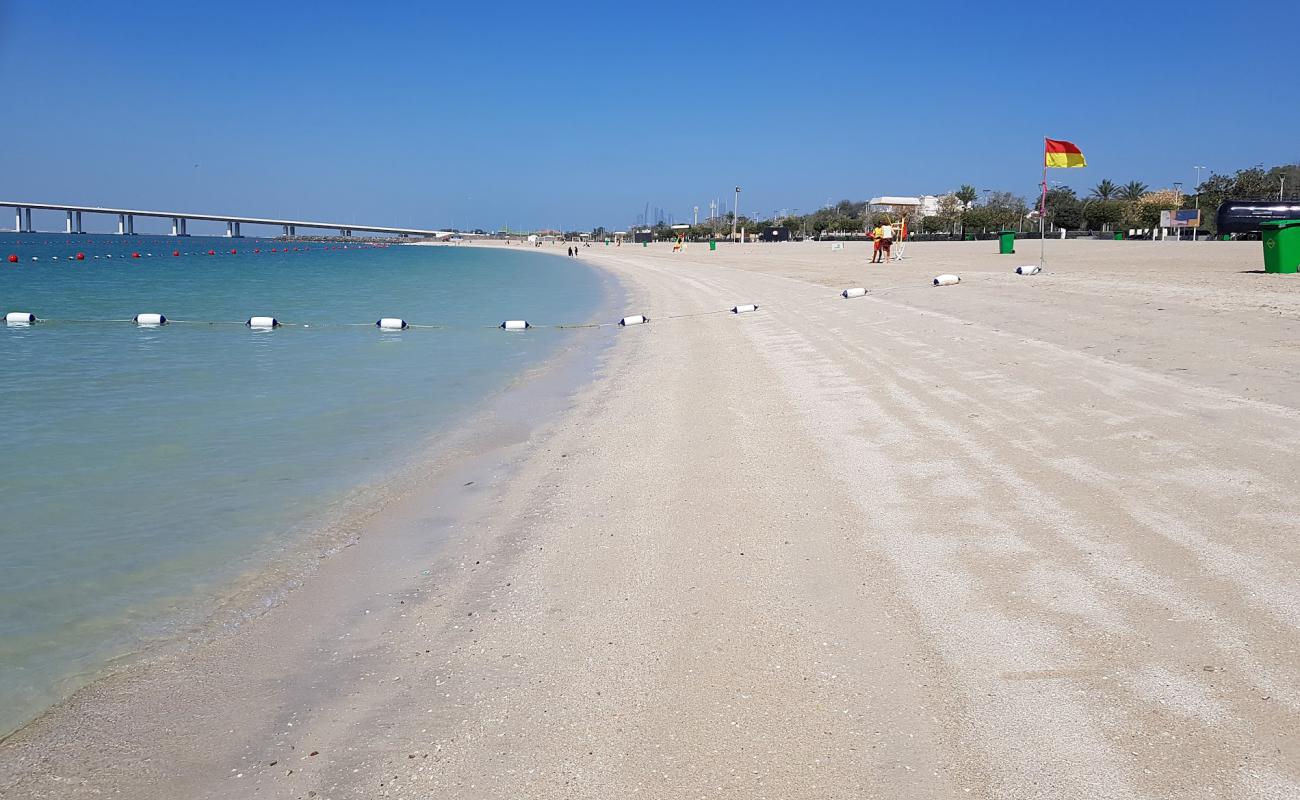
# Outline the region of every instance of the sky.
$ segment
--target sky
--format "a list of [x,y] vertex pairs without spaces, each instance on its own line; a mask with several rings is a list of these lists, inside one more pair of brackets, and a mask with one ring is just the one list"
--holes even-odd
[[1102,179],[1191,187],[1198,163],[1217,171],[1300,161],[1300,107],[1288,72],[1300,2],[959,2],[649,3],[383,2],[123,2],[0,0],[0,200],[154,208],[415,227],[613,229],[629,226],[649,203],[682,221],[741,186],[741,214],[807,211],[844,198],[945,193],[962,184],[1034,197],[1041,177],[1042,137],[1067,139],[1082,147],[1090,167],[1050,174],[1083,193]]

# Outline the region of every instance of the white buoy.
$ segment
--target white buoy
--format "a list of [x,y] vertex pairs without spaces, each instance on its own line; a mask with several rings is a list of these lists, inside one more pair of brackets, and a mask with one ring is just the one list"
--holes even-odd
[[408,324],[404,319],[398,318],[381,318],[374,324],[381,329],[388,330],[403,330],[409,328]]
[[860,297],[864,296],[868,291],[862,287],[855,287],[853,288],[847,288],[841,292],[841,296],[846,299]]
[[272,329],[280,327],[281,323],[274,317],[270,316],[252,316],[247,320],[246,325],[251,328],[264,329]]
[[635,315],[622,318],[618,324],[621,326],[637,325],[647,323],[650,321],[648,317],[644,315]]
[[1019,275],[1033,275],[1037,274],[1041,271],[1041,267],[1038,265],[1024,265],[1016,268],[1015,273]]
[[26,312],[7,312],[5,319],[6,323],[12,325],[28,325],[37,322],[37,318],[34,314]]
[[164,315],[156,313],[139,313],[132,319],[137,325],[146,326],[155,326],[167,324],[168,320]]
[[735,314],[753,312],[758,309],[758,305],[754,304],[747,304],[745,305],[738,305],[731,308],[730,311]]
[[933,278],[933,286],[941,286],[954,285],[960,283],[960,277],[952,274],[943,274]]
[[35,257],[35,256],[30,259],[33,261],[39,261],[39,257]]
[[506,320],[501,323],[500,328],[506,330],[523,330],[533,327],[525,320]]

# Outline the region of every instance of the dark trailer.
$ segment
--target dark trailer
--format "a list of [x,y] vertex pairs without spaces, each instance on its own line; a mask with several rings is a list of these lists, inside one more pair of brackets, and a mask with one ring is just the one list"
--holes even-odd
[[1226,200],[1220,205],[1216,214],[1216,224],[1218,233],[1259,233],[1260,224],[1267,221],[1300,219],[1300,201],[1296,200],[1273,201],[1263,200]]
[[763,230],[760,235],[760,241],[769,242],[790,241],[791,236],[789,227],[768,227]]

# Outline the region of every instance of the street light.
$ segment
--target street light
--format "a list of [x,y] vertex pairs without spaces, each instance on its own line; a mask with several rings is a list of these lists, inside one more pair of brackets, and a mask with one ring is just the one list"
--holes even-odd
[[[1177,205],[1181,208],[1181,188],[1183,184],[1180,180],[1173,183],[1176,193]],[[1176,236],[1176,240],[1181,241],[1181,231],[1176,229],[1175,228]]]
[[735,186],[735,198],[733,206],[733,221],[731,238],[734,243],[736,241],[737,229],[738,211],[739,195],[741,190],[739,186]]

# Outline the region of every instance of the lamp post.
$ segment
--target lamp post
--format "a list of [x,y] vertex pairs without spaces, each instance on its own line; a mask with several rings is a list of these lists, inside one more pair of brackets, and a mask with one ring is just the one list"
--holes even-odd
[[[1181,181],[1175,181],[1173,185],[1176,193],[1177,202],[1177,206],[1181,208],[1181,188],[1183,184]],[[1181,241],[1181,231],[1175,228],[1176,241]]]
[[731,239],[735,243],[737,236],[738,209],[739,195],[741,190],[739,186],[735,186],[735,197],[733,205],[733,219]]

